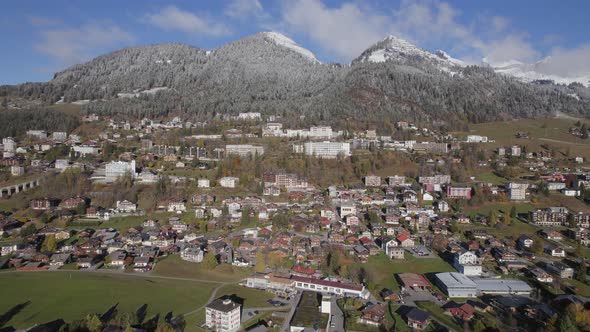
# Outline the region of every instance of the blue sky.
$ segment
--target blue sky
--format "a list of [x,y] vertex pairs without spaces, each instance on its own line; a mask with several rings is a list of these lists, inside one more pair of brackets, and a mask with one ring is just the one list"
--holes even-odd
[[514,1],[496,0],[492,1],[382,0],[305,0],[143,1],[67,1],[63,0],[41,1],[17,1],[7,0],[2,2],[0,17],[4,46],[0,54],[0,84],[11,84],[29,81],[45,81],[51,79],[53,73],[101,54],[127,46],[167,42],[181,42],[209,49],[260,31],[275,31],[283,33],[310,50],[323,62],[348,62],[373,43],[391,34],[407,39],[428,50],[443,49],[453,56],[474,63],[479,63],[485,57],[489,63],[501,63],[511,60],[533,62],[551,56],[549,69],[559,74],[590,70],[590,20],[586,19],[590,11],[590,1],[568,1],[528,0]]

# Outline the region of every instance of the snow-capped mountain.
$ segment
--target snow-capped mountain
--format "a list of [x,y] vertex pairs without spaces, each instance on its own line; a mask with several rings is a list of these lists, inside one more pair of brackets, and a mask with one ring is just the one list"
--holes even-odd
[[282,34],[275,32],[262,32],[261,34],[266,40],[274,43],[277,45],[285,47],[298,53],[302,55],[311,61],[319,63],[319,61],[311,51],[302,47],[295,42],[291,39]]
[[548,57],[533,64],[529,64],[514,60],[507,61],[502,63],[489,64],[486,58],[483,59],[483,65],[490,66],[498,73],[515,77],[525,82],[530,82],[544,80],[551,80],[558,84],[569,84],[575,82],[581,83],[587,87],[590,87],[590,73],[582,73],[571,75],[561,75],[553,73],[550,67],[552,59]]
[[428,62],[437,67],[443,71],[452,73],[456,72],[457,67],[462,67],[466,65],[463,61],[453,58],[441,49],[433,53],[423,49],[411,43],[404,39],[391,35],[370,47],[361,54],[353,63],[360,62],[369,62],[378,63],[391,60],[396,61],[403,61],[409,59],[414,59]]
[[[112,52],[61,71],[50,82],[24,84],[17,86],[0,86],[0,95],[36,98],[48,103],[84,101],[85,111],[108,115],[127,114],[140,118],[146,116],[164,117],[171,113],[179,113],[199,119],[209,119],[217,116],[253,110],[272,112],[283,112],[287,115],[342,121],[359,118],[379,121],[383,118],[455,121],[490,121],[510,115],[516,117],[535,117],[553,113],[557,111],[575,114],[587,114],[590,107],[590,89],[579,87],[556,87],[523,83],[482,66],[469,66],[442,51],[430,52],[400,38],[391,36],[375,44],[364,52],[348,66],[320,63],[312,53],[285,36],[274,32],[262,32],[236,40],[210,51],[179,43],[172,43],[131,47]],[[502,69],[526,68],[521,64],[513,62],[502,65]],[[565,93],[573,98],[561,98]]]

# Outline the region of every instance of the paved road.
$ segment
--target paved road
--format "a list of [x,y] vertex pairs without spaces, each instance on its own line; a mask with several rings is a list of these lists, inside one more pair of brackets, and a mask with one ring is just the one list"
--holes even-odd
[[285,332],[289,331],[289,326],[293,316],[299,303],[301,299],[302,292],[297,290],[297,294],[291,300],[291,310],[290,310],[288,315],[286,316],[280,331]]
[[216,281],[208,279],[201,279],[178,277],[174,277],[155,275],[139,273],[122,273],[118,270],[50,270],[28,271],[20,271],[13,270],[9,271],[1,271],[0,274],[21,273],[45,273],[49,272],[58,273],[76,273],[109,274],[130,277],[149,279],[147,278],[188,281],[219,284],[223,285],[234,284],[238,284],[240,281],[230,282],[226,282]]
[[344,315],[342,311],[337,304],[337,300],[334,296],[331,299],[331,314],[329,322],[328,332],[335,332],[344,331]]
[[256,311],[258,311],[258,315],[261,312],[271,311],[278,312],[286,312],[290,310],[292,306],[288,305],[290,306],[276,307],[268,307],[250,308],[246,308],[242,310],[242,323],[246,322],[252,319],[257,315]]

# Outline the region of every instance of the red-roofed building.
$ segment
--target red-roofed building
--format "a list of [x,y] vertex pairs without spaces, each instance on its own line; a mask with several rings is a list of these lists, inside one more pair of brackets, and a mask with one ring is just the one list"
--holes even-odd
[[408,235],[404,234],[397,236],[397,241],[398,241],[401,247],[414,247],[415,245],[415,244],[414,240],[410,239]]
[[336,281],[325,280],[321,279],[296,276],[290,277],[295,283],[295,289],[304,290],[341,295],[356,297],[360,297],[364,299],[368,299],[371,293],[361,285],[347,284]]
[[410,288],[414,290],[424,290],[428,289],[432,287],[430,283],[423,275],[412,273],[401,273],[396,275],[400,281],[401,285],[406,288]]

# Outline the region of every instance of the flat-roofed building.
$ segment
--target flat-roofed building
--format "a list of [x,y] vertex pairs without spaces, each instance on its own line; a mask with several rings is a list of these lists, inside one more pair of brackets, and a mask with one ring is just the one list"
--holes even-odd
[[340,155],[345,157],[350,155],[350,143],[346,142],[333,142],[325,141],[323,142],[308,142],[304,143],[303,148],[304,153],[310,156],[314,156],[318,158],[335,159]]
[[264,154],[264,146],[257,146],[249,144],[231,144],[233,145],[227,144],[225,150],[226,155],[237,155],[241,157],[248,157],[252,156],[259,155],[259,156]]
[[526,282],[519,280],[515,279],[493,278],[474,278],[473,281],[476,284],[478,292],[478,296],[487,295],[531,295],[532,289]]
[[439,273],[435,275],[437,280],[436,283],[441,290],[450,297],[471,298],[477,296],[477,285],[473,281],[463,274],[455,272],[446,272],[444,273]]
[[206,306],[206,322],[205,324],[208,329],[218,332],[232,332],[239,331],[241,322],[241,305],[229,299],[220,298],[213,301]]

